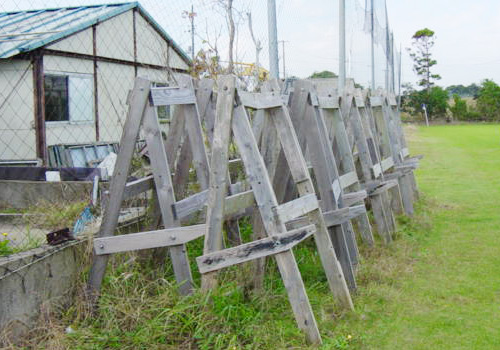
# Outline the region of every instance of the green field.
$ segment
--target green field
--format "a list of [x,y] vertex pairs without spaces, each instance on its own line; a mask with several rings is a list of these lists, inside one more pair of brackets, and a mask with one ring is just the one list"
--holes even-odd
[[[350,347],[356,349],[500,349],[500,178],[500,125],[458,125],[454,126],[441,126],[409,128],[410,147],[413,154],[421,154],[425,156],[417,173],[419,186],[423,199],[414,222],[416,229],[412,236],[416,242],[409,243],[409,237],[403,237],[395,246],[396,263],[400,271],[392,275],[393,281],[373,281],[363,287],[357,302],[357,321],[343,323],[341,327],[347,331],[354,324],[355,337],[361,337],[359,343]],[[399,265],[406,259],[407,267]],[[410,244],[410,252],[404,253]]]
[[[395,241],[389,248],[361,249],[363,257],[358,275],[359,291],[354,297],[356,312],[343,314],[333,303],[311,241],[294,250],[324,339],[323,349],[500,349],[500,161],[500,125],[450,125],[429,127],[407,127],[412,154],[424,154],[417,177],[421,195],[414,219],[399,218],[400,228]],[[248,294],[242,286],[249,277],[248,267],[229,269],[222,275],[221,288],[209,295],[198,294],[187,298],[180,298],[172,287],[171,270],[146,269],[123,255],[116,261],[105,282],[99,318],[88,318],[82,305],[77,304],[31,338],[32,349],[305,349],[303,334],[298,331],[292,316],[283,286],[271,260],[265,291],[258,294]],[[200,243],[189,247],[191,254],[201,254]],[[70,324],[75,331],[66,336],[64,330]]]

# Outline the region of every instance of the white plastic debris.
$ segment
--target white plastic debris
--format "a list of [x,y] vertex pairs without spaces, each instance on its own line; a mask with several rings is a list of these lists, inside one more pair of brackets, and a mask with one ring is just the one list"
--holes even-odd
[[98,166],[98,168],[102,169],[106,169],[105,170],[102,175],[101,173],[103,180],[108,180],[110,176],[114,175],[113,174],[116,161],[117,157],[116,153],[112,152],[108,154]]
[[45,171],[46,181],[51,182],[59,182],[61,181],[60,172],[58,171]]

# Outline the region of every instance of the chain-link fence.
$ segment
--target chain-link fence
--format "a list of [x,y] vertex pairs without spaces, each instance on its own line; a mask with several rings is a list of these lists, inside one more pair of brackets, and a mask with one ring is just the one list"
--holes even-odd
[[[14,0],[0,4],[0,234],[0,256],[9,256],[44,244],[48,233],[65,230],[77,235],[87,231],[96,231],[99,226],[101,202],[106,196],[107,181],[112,173],[127,110],[127,97],[136,76],[145,76],[157,86],[173,84],[177,75],[191,73],[194,56],[196,73],[207,74],[223,70],[232,62],[236,73],[251,87],[255,75],[265,78],[269,66],[267,12],[268,3],[263,0],[228,1],[224,0],[169,1],[151,0],[129,3],[109,3],[105,1],[58,0],[51,3],[51,9],[40,0]],[[318,4],[280,0],[276,1],[280,60],[280,77],[305,77],[317,72],[326,70],[336,72],[338,65],[338,3]],[[388,24],[384,1],[374,1],[375,12],[370,11],[371,5],[348,1],[347,13],[348,75],[364,86],[370,86],[371,80],[369,55],[371,31],[376,39],[375,86],[397,85],[397,58]],[[135,225],[145,217],[151,198],[144,194],[128,201],[120,219],[120,228]],[[135,172],[142,176],[147,169],[141,142],[137,144]],[[158,111],[160,125],[167,132],[172,110],[165,107]],[[230,32],[234,26],[234,38],[232,60],[230,53]]]

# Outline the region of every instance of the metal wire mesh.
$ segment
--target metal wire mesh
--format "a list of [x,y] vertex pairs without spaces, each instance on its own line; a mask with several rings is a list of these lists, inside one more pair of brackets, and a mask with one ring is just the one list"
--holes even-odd
[[[47,233],[66,227],[74,230],[91,207],[93,216],[98,219],[100,199],[95,203],[93,196],[94,176],[99,175],[102,193],[105,189],[107,174],[95,168],[118,150],[127,110],[127,97],[136,76],[145,76],[158,85],[171,84],[177,74],[189,73],[192,55],[200,57],[200,52],[218,58],[216,64],[223,68],[228,67],[229,53],[227,1],[217,0],[170,1],[144,0],[139,3],[112,3],[101,0],[59,0],[51,2],[51,9],[41,0],[14,0],[0,4],[0,231],[0,256],[9,256],[45,244]],[[318,4],[276,0],[278,35],[280,42],[280,77],[306,77],[317,71],[328,70],[336,72],[338,65],[338,3]],[[235,72],[249,82],[255,74],[257,56],[256,41],[263,47],[258,54],[259,65],[265,70],[269,67],[267,13],[267,2],[263,0],[234,1],[232,14],[235,27],[234,56]],[[369,57],[370,35],[366,31],[366,16],[371,9],[358,1],[348,2],[348,75],[364,86],[369,86],[371,77]],[[390,62],[397,70],[397,56],[389,49],[387,37],[388,29],[384,0],[376,0],[375,4],[376,44],[376,86],[384,86],[388,69],[387,57],[396,57]],[[137,224],[148,210],[149,197],[145,195],[124,204],[122,227]],[[171,110],[158,111],[160,122],[166,133]],[[140,141],[136,159],[142,158]],[[248,13],[252,15],[252,24],[250,29]]]

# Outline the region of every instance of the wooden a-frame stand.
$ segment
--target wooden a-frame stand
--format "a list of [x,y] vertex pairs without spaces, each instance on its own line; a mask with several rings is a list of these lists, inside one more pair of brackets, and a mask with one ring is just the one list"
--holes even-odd
[[[340,107],[340,99],[334,90],[324,95],[318,97],[319,108],[322,112],[327,129],[331,146],[332,147],[339,171],[339,176],[342,189],[344,191],[343,198],[344,205],[349,206],[358,203],[363,203],[368,194],[362,187],[361,183],[357,175],[353,152]],[[374,245],[374,239],[370,222],[367,213],[363,213],[352,220],[356,223],[362,239],[364,243],[370,247]]]
[[[298,135],[298,139],[304,153],[308,154],[316,181],[319,195],[321,199],[321,209],[328,227],[330,235],[347,281],[351,290],[356,290],[355,270],[359,254],[353,228],[350,220],[367,213],[364,204],[352,207],[344,204],[342,186],[335,158],[322,112],[318,107],[318,100],[313,90],[311,82],[306,81],[294,81],[290,104],[292,121]],[[275,179],[275,185],[277,192],[283,195],[287,191],[295,190],[285,180],[290,176],[285,167],[286,161],[281,152],[278,162],[277,172],[281,179]],[[363,190],[361,200],[367,195]]]
[[[378,233],[386,245],[392,241],[392,234],[396,229],[396,224],[390,200],[389,191],[399,185],[396,180],[385,180],[383,174],[383,170],[386,164],[381,162],[379,153],[376,146],[369,119],[367,113],[364,100],[361,96],[355,96],[351,93],[345,95],[342,99],[342,108],[343,114],[346,119],[346,128],[352,132],[354,142],[356,146],[360,168],[359,174],[368,193]],[[397,196],[400,189],[396,188]]]
[[[180,227],[180,220],[200,209],[206,204],[207,190],[209,179],[209,165],[193,86],[190,78],[179,77],[179,87],[150,88],[151,81],[137,77],[129,99],[129,110],[125,124],[114,173],[110,185],[109,196],[98,236],[94,241],[94,257],[88,285],[88,292],[93,303],[98,296],[108,260],[110,254],[141,249],[168,247],[180,294],[189,294],[193,288],[191,272],[185,248],[186,243],[205,234],[206,225]],[[125,235],[114,236],[122,201],[126,198],[150,188],[153,180],[163,223],[164,229]],[[187,134],[197,177],[203,191],[180,201],[176,201],[170,170],[174,163],[168,159],[167,154],[175,155],[179,141],[184,132]],[[126,184],[136,141],[142,124],[154,178],[148,177]],[[164,144],[158,121],[155,106],[177,105],[169,134],[170,143]]]
[[[196,259],[202,276],[202,288],[213,288],[217,282],[216,273],[219,269],[271,255],[275,257],[299,328],[305,332],[307,340],[312,343],[321,343],[321,339],[307,294],[291,248],[309,236],[314,234],[316,245],[332,292],[342,306],[349,309],[353,308],[351,297],[339,262],[336,257],[318,201],[314,191],[313,185],[287,110],[283,104],[279,93],[269,93],[253,94],[240,91],[236,92],[234,76],[221,76],[218,81],[218,94],[214,135],[212,149],[210,182],[204,255]],[[227,249],[222,249],[222,229],[224,213],[227,209],[224,201],[227,191],[228,152],[232,130],[253,195],[261,216],[268,237]],[[299,198],[286,203],[278,204],[265,163],[259,149],[246,111],[245,106],[257,109],[266,109],[277,133],[299,193]],[[305,215],[308,219],[298,227],[287,227],[287,223]]]

